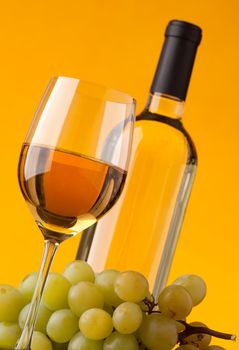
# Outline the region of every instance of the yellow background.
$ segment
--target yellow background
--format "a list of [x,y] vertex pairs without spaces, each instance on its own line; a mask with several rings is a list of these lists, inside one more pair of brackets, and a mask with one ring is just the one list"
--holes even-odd
[[[164,1],[160,0],[94,0],[72,0],[2,1],[0,19],[0,87],[1,109],[0,119],[1,169],[0,175],[1,191],[1,215],[0,282],[17,284],[26,273],[38,268],[43,242],[19,190],[16,175],[19,152],[34,111],[50,77],[56,75],[74,76],[124,90],[137,98],[139,112],[143,107],[161,48],[165,26],[169,20],[175,18],[191,21],[203,27],[204,35],[198,54],[185,110],[184,123],[195,141],[199,156],[199,166],[196,181],[171,272],[170,280],[184,273],[197,273],[204,277],[208,286],[207,300],[193,311],[192,319],[200,320],[219,330],[238,332],[239,296],[239,230],[238,226],[239,206],[238,160],[239,138],[238,86],[239,78],[239,4],[237,0]],[[62,245],[53,267],[61,271],[66,262],[74,258],[78,237]],[[213,341],[230,349],[238,348],[237,344]]]

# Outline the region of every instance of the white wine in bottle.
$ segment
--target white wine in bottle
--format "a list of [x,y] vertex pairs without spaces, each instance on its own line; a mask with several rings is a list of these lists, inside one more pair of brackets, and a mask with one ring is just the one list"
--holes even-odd
[[166,283],[179,235],[197,167],[197,154],[192,140],[182,123],[183,109],[197,49],[201,39],[202,32],[198,26],[183,21],[173,20],[167,26],[164,43],[145,109],[136,119],[131,165],[122,195],[115,207],[94,228],[84,231],[78,253],[78,258],[85,258],[97,271],[107,268],[122,270],[137,270],[144,274],[148,279],[156,296]]

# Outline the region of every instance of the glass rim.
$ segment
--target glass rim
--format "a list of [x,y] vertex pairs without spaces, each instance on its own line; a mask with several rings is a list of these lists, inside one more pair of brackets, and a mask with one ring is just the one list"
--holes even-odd
[[[100,89],[113,95],[117,94],[117,100],[116,98],[114,102],[120,103],[128,105],[136,105],[136,100],[134,97],[127,93],[121,90],[115,88],[109,87],[105,85],[87,80],[72,76],[59,75],[55,75],[50,78],[50,82],[49,83],[55,82],[59,79],[70,80],[77,80],[80,85],[90,86],[94,86],[96,88]],[[105,99],[106,101],[110,101],[110,99],[106,98]],[[93,93],[92,96],[93,98]]]

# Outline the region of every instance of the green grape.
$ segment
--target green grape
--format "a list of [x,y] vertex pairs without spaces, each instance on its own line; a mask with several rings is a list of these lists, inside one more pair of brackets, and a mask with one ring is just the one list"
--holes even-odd
[[114,311],[114,307],[108,304],[104,304],[103,309],[112,316]]
[[147,300],[152,303],[153,301],[154,303],[155,299],[154,297],[150,292],[149,290],[148,293],[146,297]]
[[[184,341],[185,343],[194,345],[200,349],[203,349],[209,345],[212,337],[209,335],[208,334],[196,333],[197,334],[193,334],[185,338]],[[200,327],[207,327],[206,325],[200,322],[193,322],[189,324],[191,325],[189,326]]]
[[143,302],[145,301],[142,301],[138,303],[139,306],[143,312],[147,312],[149,309],[149,307]]
[[121,304],[115,309],[115,310],[113,314],[113,323],[114,327],[119,333],[124,334],[129,334],[133,333],[140,327],[143,317],[142,312],[140,308],[137,304],[129,302],[125,302]]
[[53,311],[66,308],[68,307],[67,298],[69,290],[71,286],[70,282],[63,276],[61,274],[57,273],[50,273],[48,277],[43,295],[42,300],[44,304],[48,309]]
[[103,350],[139,350],[139,346],[137,341],[135,337],[133,335],[121,334],[117,332],[114,332],[104,341]]
[[[139,343],[141,343],[140,334],[140,328],[139,328],[133,333],[131,334],[134,335],[134,336]],[[145,317],[147,316],[145,315],[143,315],[143,320],[144,318]]]
[[139,307],[140,305],[141,310],[145,312],[148,311],[149,311],[149,306],[144,302],[153,303],[155,302],[154,298],[150,293],[149,291],[148,294],[145,299],[138,303]]
[[103,340],[92,340],[87,338],[80,332],[76,333],[69,343],[68,350],[103,350]]
[[179,333],[183,332],[186,328],[187,327],[183,324],[177,321],[175,321],[176,326],[177,330],[177,333]]
[[[49,319],[52,313],[53,312],[49,310],[42,304],[40,304],[36,323],[34,329],[43,333],[46,333],[46,327]],[[23,329],[28,313],[28,312],[30,308],[30,304],[27,304],[21,311],[19,315],[19,325],[21,329]]]
[[31,345],[31,350],[52,350],[52,344],[51,342],[46,335],[40,332],[34,330]]
[[149,292],[149,285],[147,279],[141,274],[137,272],[133,271],[126,271],[121,273],[120,273],[118,277],[116,279],[114,284],[114,288],[116,293],[122,300],[132,302],[139,302],[146,298]]
[[95,275],[93,270],[89,264],[84,261],[80,260],[76,260],[67,265],[64,271],[63,275],[69,280],[72,285],[74,285],[82,281],[86,281],[93,282],[95,281]]
[[83,314],[82,313],[89,309],[94,308],[103,308],[104,304],[104,299],[103,295],[99,289],[96,285],[90,282],[79,282],[78,284],[71,287],[69,291],[68,298],[68,303],[70,308],[75,315],[79,317]]
[[121,273],[117,271],[108,269],[96,275],[95,282],[96,285],[98,286],[102,293],[104,297],[106,303],[115,307],[117,307],[122,301],[116,293],[114,289],[114,284],[116,279],[120,274]]
[[64,343],[60,343],[52,342],[53,350],[67,350],[68,348],[68,346],[69,342]]
[[20,291],[23,296],[25,304],[31,303],[30,302],[31,300],[33,295],[37,280],[38,276],[38,274],[37,272],[33,272],[33,273],[28,274],[23,280],[20,285],[19,288]]
[[6,322],[1,322],[0,325],[0,349],[13,349],[21,333],[21,330],[18,324],[14,323]]
[[111,333],[113,329],[113,324],[111,316],[105,311],[101,309],[93,308],[84,312],[81,316],[79,322],[79,326],[80,330],[85,337],[94,340],[100,340],[105,338],[109,336]]
[[158,303],[159,308],[162,313],[167,317],[172,318],[176,320],[184,319],[187,315],[188,316],[192,309],[193,304],[191,296],[185,288],[179,285],[171,285],[167,287],[160,293]]
[[19,290],[11,286],[7,285],[0,285],[0,322],[17,322],[18,318],[18,316],[24,304],[24,300]]
[[204,349],[207,350],[226,350],[226,349],[220,346],[215,345],[211,345],[206,348]]
[[193,345],[189,344],[184,344],[186,345],[182,345],[176,348],[175,350],[198,350],[198,348]]
[[60,343],[65,343],[69,341],[78,330],[78,321],[77,317],[73,314],[71,310],[67,309],[61,309],[63,310],[58,310],[53,313],[50,318],[47,325],[47,333],[50,338],[55,342]]
[[191,295],[193,303],[193,306],[197,305],[203,300],[206,295],[206,293],[207,289],[206,284],[203,279],[199,276],[191,274],[181,276],[174,281],[174,284],[183,286],[189,293]]
[[144,318],[139,331],[139,336],[144,345],[151,350],[170,350],[176,345],[178,338],[177,333],[177,329],[174,321],[165,317],[160,314],[150,314]]

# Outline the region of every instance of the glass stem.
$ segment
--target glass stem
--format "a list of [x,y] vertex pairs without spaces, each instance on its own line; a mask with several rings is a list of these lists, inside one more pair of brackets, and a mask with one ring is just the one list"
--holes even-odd
[[59,243],[49,240],[44,240],[44,250],[40,269],[37,281],[33,295],[30,308],[27,317],[25,324],[20,337],[14,349],[17,350],[30,350],[31,346],[31,342],[34,328],[40,304],[46,281],[54,256],[59,245]]

